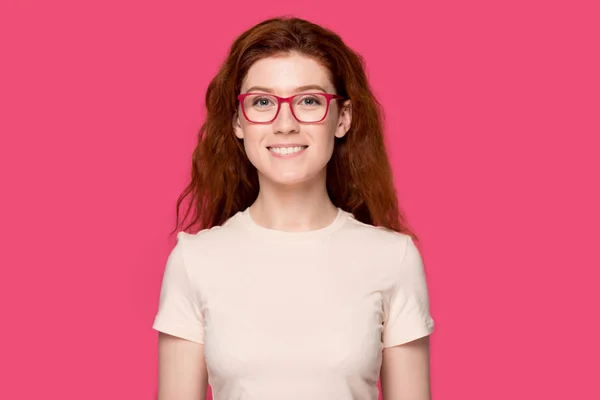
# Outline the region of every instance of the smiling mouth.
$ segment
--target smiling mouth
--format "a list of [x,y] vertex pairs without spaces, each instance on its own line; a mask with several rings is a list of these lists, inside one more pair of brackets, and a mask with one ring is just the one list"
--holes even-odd
[[289,147],[267,147],[268,150],[273,153],[280,155],[289,155],[299,153],[309,147],[307,146],[291,146]]

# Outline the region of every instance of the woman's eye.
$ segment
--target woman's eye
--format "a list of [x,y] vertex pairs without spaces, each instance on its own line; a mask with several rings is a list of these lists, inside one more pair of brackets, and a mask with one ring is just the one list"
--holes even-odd
[[320,103],[318,99],[313,97],[305,97],[301,99],[300,102],[302,105],[311,106],[319,105]]
[[254,100],[253,104],[256,106],[265,107],[265,106],[269,106],[271,103],[270,99],[266,98],[258,98]]

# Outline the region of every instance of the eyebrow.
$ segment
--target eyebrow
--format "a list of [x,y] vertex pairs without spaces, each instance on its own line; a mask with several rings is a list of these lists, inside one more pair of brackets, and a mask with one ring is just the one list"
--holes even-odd
[[[301,86],[296,88],[294,92],[303,92],[311,90],[316,90],[320,91],[324,93],[328,92],[322,87],[318,85],[307,85]],[[258,86],[253,86],[246,91],[247,93],[250,92],[256,91],[269,93],[273,93],[275,92],[271,89],[266,87]]]

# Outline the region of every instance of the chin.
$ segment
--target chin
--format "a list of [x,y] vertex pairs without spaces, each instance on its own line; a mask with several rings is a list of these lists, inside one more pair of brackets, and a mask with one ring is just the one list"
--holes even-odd
[[309,181],[310,180],[304,177],[272,177],[274,178],[269,179],[273,184],[285,186],[291,186],[303,184]]
[[282,174],[280,173],[273,174],[267,174],[263,175],[265,180],[275,185],[285,186],[289,186],[302,185],[307,183],[313,180],[317,174],[293,173]]

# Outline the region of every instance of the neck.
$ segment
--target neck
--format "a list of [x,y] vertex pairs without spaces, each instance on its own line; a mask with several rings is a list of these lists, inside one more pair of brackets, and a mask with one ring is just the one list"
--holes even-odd
[[280,185],[259,176],[260,189],[257,199],[250,207],[251,216],[255,223],[269,229],[285,231],[307,231],[321,229],[331,224],[339,211],[331,201],[327,192],[325,181],[325,174],[322,176],[309,181],[294,185]]

